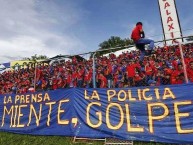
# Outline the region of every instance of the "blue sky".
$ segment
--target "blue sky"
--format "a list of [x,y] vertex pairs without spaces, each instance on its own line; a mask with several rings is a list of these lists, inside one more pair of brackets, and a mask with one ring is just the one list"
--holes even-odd
[[[41,54],[50,57],[60,54],[77,54],[91,51],[95,51],[100,43],[108,39],[112,36],[118,36],[122,38],[129,38],[131,31],[137,21],[143,21],[146,36],[155,40],[160,40],[162,37],[162,29],[157,0],[19,0],[15,1],[9,0],[0,0],[0,44],[0,63],[16,60],[20,59],[24,57],[29,57],[35,54]],[[193,35],[193,17],[192,13],[193,5],[193,0],[176,0],[177,9],[181,23],[182,30],[188,30],[183,32],[184,35]]]

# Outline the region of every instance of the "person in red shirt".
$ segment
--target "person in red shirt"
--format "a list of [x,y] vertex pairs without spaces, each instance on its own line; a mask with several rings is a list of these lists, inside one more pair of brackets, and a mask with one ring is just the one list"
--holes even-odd
[[70,87],[68,88],[73,87],[72,76],[72,74],[70,70],[68,70],[66,75],[67,81],[67,87]]
[[52,81],[52,89],[54,90],[58,89],[58,84],[57,86],[58,81],[56,77],[57,76],[53,76]]
[[175,78],[172,83],[173,84],[183,84],[185,82],[184,78],[184,74],[183,73],[179,75],[175,77]]
[[40,66],[36,67],[35,74],[36,72],[36,80],[39,80],[42,75],[42,69],[41,71]]
[[184,59],[186,65],[188,65],[190,63],[191,59],[191,55],[190,55],[187,53],[186,52]]
[[[178,84],[177,81],[179,80],[176,80],[180,78],[179,77],[183,72],[183,67],[181,63],[179,64],[178,64],[176,69],[172,69],[174,70],[169,72],[172,72],[170,73],[171,77],[171,84]],[[166,74],[168,71],[169,70],[165,70]]]
[[41,88],[42,90],[46,90],[47,88],[48,82],[45,78],[44,76],[41,80],[42,80]]
[[89,88],[91,88],[92,84],[92,67],[88,67],[90,68],[86,69],[84,79],[84,87]]
[[136,69],[136,72],[134,77],[135,85],[136,87],[143,86],[145,83],[145,74],[141,71],[138,69]]
[[78,66],[77,77],[77,87],[83,87],[83,81],[85,72],[84,68],[80,65]]
[[104,62],[103,65],[103,69],[104,75],[107,79],[108,83],[108,88],[111,88],[112,86],[112,65],[110,64],[107,63],[109,62]]
[[136,71],[137,64],[135,64],[133,60],[130,60],[130,61],[127,67],[127,72],[126,73],[128,82],[128,86],[134,86],[134,78]]
[[150,55],[151,54],[153,49],[154,49],[154,41],[150,39],[145,38],[145,34],[142,27],[143,26],[142,22],[137,22],[136,27],[132,30],[131,37],[131,38],[134,42],[137,48],[141,51],[140,60],[141,61],[143,61],[145,54],[145,45],[148,44],[149,44],[149,51],[148,55]]
[[188,69],[187,67],[187,72],[188,80],[191,82],[193,82],[193,62],[192,60],[189,64]]
[[148,61],[145,66],[145,70],[146,80],[152,79],[153,78],[154,70]]
[[101,71],[98,75],[97,79],[98,79],[100,89],[101,88],[107,88],[107,80],[105,76],[104,76],[102,72]]
[[72,73],[72,77],[73,87],[77,87],[77,78],[78,70],[74,70]]
[[57,84],[58,88],[64,88],[66,84],[65,78],[64,80],[61,76],[59,76]]

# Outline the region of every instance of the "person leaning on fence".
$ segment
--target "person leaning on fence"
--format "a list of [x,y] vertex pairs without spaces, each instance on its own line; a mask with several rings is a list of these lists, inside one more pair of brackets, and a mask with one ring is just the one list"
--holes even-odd
[[141,52],[140,57],[140,61],[143,61],[145,54],[146,56],[145,45],[148,44],[149,44],[149,49],[147,55],[151,55],[152,51],[154,48],[154,41],[150,39],[145,38],[145,34],[142,27],[143,26],[142,22],[137,22],[135,28],[133,29],[131,34],[131,38],[134,42],[138,50],[139,49]]

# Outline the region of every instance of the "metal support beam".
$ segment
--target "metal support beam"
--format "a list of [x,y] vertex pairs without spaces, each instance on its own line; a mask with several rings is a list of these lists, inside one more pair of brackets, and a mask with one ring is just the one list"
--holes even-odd
[[93,88],[96,88],[96,71],[95,60],[95,56],[97,52],[97,50],[93,55]]

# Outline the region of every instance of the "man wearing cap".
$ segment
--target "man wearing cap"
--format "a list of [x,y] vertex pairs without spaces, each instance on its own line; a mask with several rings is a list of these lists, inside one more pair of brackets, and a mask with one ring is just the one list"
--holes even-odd
[[154,47],[154,41],[150,39],[145,38],[145,34],[142,27],[143,26],[142,22],[138,22],[137,21],[136,26],[132,31],[131,38],[134,42],[137,48],[141,51],[140,60],[141,61],[143,61],[143,59],[145,55],[145,45],[148,44],[149,44],[149,51],[148,55],[151,55],[152,51]]

